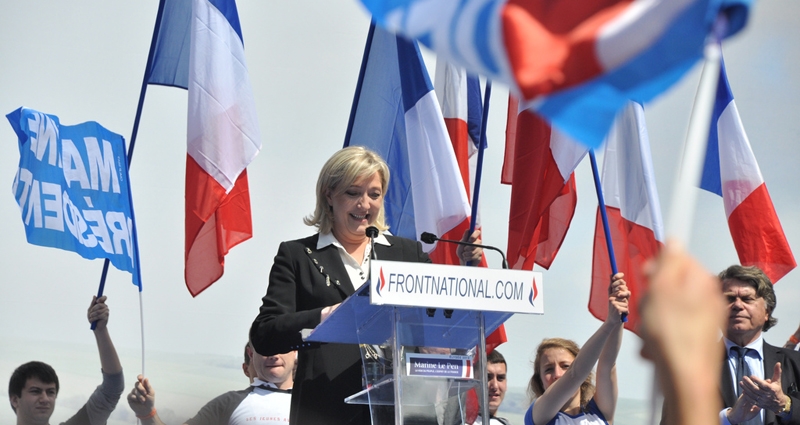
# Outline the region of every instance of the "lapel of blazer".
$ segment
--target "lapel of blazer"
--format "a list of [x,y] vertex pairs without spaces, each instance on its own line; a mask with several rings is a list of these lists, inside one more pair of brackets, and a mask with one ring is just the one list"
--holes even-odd
[[335,246],[329,245],[321,249],[317,249],[317,245],[318,237],[312,239],[313,246],[309,246],[312,252],[310,255],[312,263],[315,258],[319,264],[314,264],[315,267],[323,269],[319,272],[324,276],[330,276],[331,287],[335,287],[342,295],[343,299],[354,293],[354,287],[345,268],[338,250]]
[[[764,373],[764,379],[771,379],[774,371],[775,364],[779,362],[779,354],[776,348],[768,344],[762,340],[763,344],[762,350],[764,357],[763,361]],[[765,409],[764,424],[772,424],[777,423],[775,413],[770,410]],[[786,392],[785,384],[784,386],[783,391]]]

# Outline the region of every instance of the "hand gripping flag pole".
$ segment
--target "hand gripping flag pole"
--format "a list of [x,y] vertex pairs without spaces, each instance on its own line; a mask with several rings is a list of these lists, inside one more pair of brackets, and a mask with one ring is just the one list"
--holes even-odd
[[[598,200],[599,210],[601,214],[604,231],[605,239],[609,255],[610,266],[612,271],[612,276],[617,274],[618,272],[612,239],[609,227],[605,203],[597,165],[595,153],[594,149],[590,149],[589,153],[596,191]],[[629,314],[625,313],[621,316],[621,322],[627,322],[628,320],[627,315]]]

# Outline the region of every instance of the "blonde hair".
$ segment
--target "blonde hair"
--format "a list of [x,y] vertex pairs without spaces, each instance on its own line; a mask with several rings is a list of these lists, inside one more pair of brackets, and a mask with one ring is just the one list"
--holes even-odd
[[320,233],[331,233],[333,226],[333,216],[332,209],[327,200],[327,195],[335,196],[342,193],[358,180],[371,176],[376,173],[380,174],[382,190],[380,210],[372,225],[383,231],[388,229],[385,220],[383,204],[388,186],[390,175],[389,168],[383,159],[376,153],[361,146],[350,146],[336,152],[323,166],[319,175],[316,187],[316,205],[314,213],[304,218],[304,224],[311,226],[315,226]]
[[[532,400],[542,395],[545,391],[541,374],[541,367],[542,357],[545,351],[549,349],[562,349],[567,351],[573,355],[573,358],[577,356],[580,348],[574,341],[560,338],[551,338],[543,340],[537,348],[536,355],[533,365],[534,372],[529,382],[527,391],[529,399]],[[590,372],[580,387],[580,400],[581,408],[584,409],[593,395],[595,390],[593,382],[593,373]]]

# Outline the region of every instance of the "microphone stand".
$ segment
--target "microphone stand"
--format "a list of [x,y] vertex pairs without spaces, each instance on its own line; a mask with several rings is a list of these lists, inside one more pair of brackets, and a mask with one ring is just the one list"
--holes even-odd
[[501,249],[492,246],[459,241],[454,240],[442,239],[431,233],[423,232],[420,237],[421,241],[427,244],[431,244],[437,241],[443,242],[452,243],[465,246],[470,246],[493,250],[501,254],[502,261],[502,269],[509,269],[509,267],[505,255]]
[[[368,281],[371,286],[371,268],[372,270],[371,260],[377,260],[377,256],[375,250],[374,239],[379,235],[379,230],[374,226],[369,226],[366,230],[366,235],[370,241],[370,253],[369,260],[370,258],[370,263],[368,271]],[[365,295],[370,294],[367,290]]]
[[[431,244],[437,241],[451,243],[464,246],[471,246],[493,250],[501,254],[502,261],[502,269],[509,269],[505,255],[502,250],[492,246],[459,241],[454,240],[442,239],[431,233],[427,232],[423,232],[420,236],[421,241],[427,244]],[[429,308],[425,310],[428,317],[433,317],[435,314],[435,309]],[[452,316],[453,310],[444,309],[444,314],[446,318],[450,318]]]

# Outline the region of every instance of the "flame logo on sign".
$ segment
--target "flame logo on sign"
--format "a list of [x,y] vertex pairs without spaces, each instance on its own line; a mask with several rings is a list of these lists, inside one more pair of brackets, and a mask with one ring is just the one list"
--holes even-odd
[[530,304],[535,307],[534,300],[536,299],[538,295],[538,291],[535,278],[534,278],[532,282],[532,290],[529,299]]
[[381,266],[379,273],[379,279],[377,283],[376,284],[376,290],[378,295],[382,297],[381,293],[383,289],[385,286],[386,282],[384,278],[383,271],[382,267]]

